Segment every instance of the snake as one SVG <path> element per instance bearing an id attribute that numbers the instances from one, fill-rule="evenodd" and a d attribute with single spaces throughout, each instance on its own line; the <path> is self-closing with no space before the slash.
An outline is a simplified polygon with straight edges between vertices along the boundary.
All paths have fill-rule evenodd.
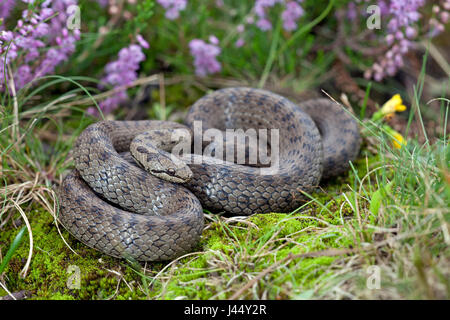
<path id="1" fill-rule="evenodd" d="M 305 203 L 305 195 L 316 190 L 321 180 L 342 174 L 357 157 L 361 142 L 358 124 L 348 110 L 330 99 L 320 98 L 295 103 L 285 97 L 267 90 L 243 87 L 234 87 L 213 91 L 193 103 L 186 115 L 183 123 L 159 120 L 119 121 L 99 121 L 88 126 L 77 138 L 72 149 L 75 168 L 65 176 L 57 192 L 60 206 L 58 220 L 74 237 L 86 245 L 113 257 L 144 261 L 161 261 L 172 260 L 194 250 L 200 241 L 204 225 L 204 209 L 232 216 L 243 216 L 273 212 L 290 212 Z M 277 149 L 273 148 L 275 141 L 270 141 L 270 152 L 278 155 L 271 165 L 240 163 L 219 159 L 213 155 L 221 148 L 212 148 L 210 153 L 204 154 L 206 142 L 202 141 L 196 153 L 195 140 L 199 134 L 210 132 L 227 132 L 233 129 L 277 132 Z M 175 156 L 169 150 L 181 142 L 195 148 Z M 200 123 L 201 129 L 194 127 Z M 185 136 L 177 134 L 184 131 Z"/>

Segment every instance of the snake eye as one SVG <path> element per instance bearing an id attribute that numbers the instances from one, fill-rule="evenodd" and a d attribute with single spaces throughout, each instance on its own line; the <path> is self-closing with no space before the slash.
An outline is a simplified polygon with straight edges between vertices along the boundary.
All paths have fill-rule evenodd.
<path id="1" fill-rule="evenodd" d="M 169 175 L 173 175 L 171 176 L 175 175 L 176 172 L 175 169 L 171 168 L 170 167 L 167 171 Z"/>

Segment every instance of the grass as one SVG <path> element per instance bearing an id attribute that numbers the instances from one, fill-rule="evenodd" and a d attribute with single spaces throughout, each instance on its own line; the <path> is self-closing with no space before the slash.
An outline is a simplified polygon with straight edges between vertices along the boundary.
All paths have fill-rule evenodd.
<path id="1" fill-rule="evenodd" d="M 423 144 L 409 134 L 408 144 L 400 149 L 393 148 L 390 137 L 375 123 L 363 118 L 368 112 L 366 103 L 375 91 L 392 93 L 393 88 L 357 79 L 366 90 L 362 106 L 355 104 L 364 140 L 362 150 L 348 173 L 322 183 L 315 193 L 306 196 L 304 205 L 293 212 L 229 218 L 206 211 L 206 225 L 200 242 L 194 251 L 171 262 L 141 264 L 109 257 L 85 246 L 73 238 L 57 223 L 58 205 L 55 190 L 72 164 L 71 149 L 75 138 L 94 120 L 84 115 L 85 106 L 113 94 L 114 90 L 98 93 L 96 78 L 51 76 L 34 87 L 3 95 L 0 101 L 0 296 L 10 296 L 24 291 L 33 299 L 359 299 L 448 299 L 450 295 L 450 234 L 449 230 L 450 214 L 450 152 L 447 133 L 449 102 L 445 97 L 450 81 L 444 83 L 440 101 L 423 101 L 427 55 L 410 100 L 412 105 L 405 131 L 425 136 Z M 156 20 L 157 29 L 162 30 L 152 41 L 153 49 L 145 70 L 155 70 L 155 61 L 162 60 L 174 67 L 177 72 L 142 77 L 128 87 L 134 96 L 140 96 L 146 86 L 165 85 L 153 91 L 151 106 L 140 106 L 151 118 L 170 119 L 213 87 L 240 85 L 261 86 L 283 94 L 285 88 L 294 96 L 324 80 L 334 53 L 317 54 L 312 61 L 306 59 L 314 40 L 309 30 L 327 16 L 335 1 L 329 1 L 328 7 L 316 14 L 310 25 L 306 25 L 287 41 L 280 36 L 279 23 L 270 42 L 265 35 L 257 34 L 242 55 L 229 51 L 222 57 L 227 78 L 199 78 L 191 76 L 184 58 L 187 39 L 192 38 L 190 23 L 205 36 L 209 32 L 204 21 L 211 18 L 204 4 L 194 14 L 187 9 L 186 18 L 191 20 L 178 30 L 165 19 Z M 71 72 L 82 75 L 93 61 L 109 57 L 118 32 L 105 35 L 104 50 L 88 50 L 99 35 L 91 34 L 84 39 L 79 60 Z M 431 142 L 424 119 L 428 103 L 440 103 L 443 129 Z M 297 53 L 294 40 L 305 44 L 300 58 Z M 78 277 L 79 270 L 80 289 L 72 288 L 69 282 Z M 117 118 L 127 118 L 130 108 L 118 111 Z M 242 17 L 247 7 L 235 4 Z M 175 54 L 161 57 L 162 52 L 171 51 Z M 420 133 L 411 126 L 417 122 Z M 216 27 L 224 33 L 228 27 L 222 27 Z"/>

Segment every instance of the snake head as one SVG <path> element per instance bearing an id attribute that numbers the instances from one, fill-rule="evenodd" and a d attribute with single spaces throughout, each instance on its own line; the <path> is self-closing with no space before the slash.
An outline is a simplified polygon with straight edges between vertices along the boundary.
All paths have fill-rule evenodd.
<path id="1" fill-rule="evenodd" d="M 130 149 L 131 152 L 136 161 L 142 165 L 147 172 L 161 179 L 175 183 L 186 183 L 192 178 L 193 174 L 191 170 L 187 165 L 187 164 L 174 155 L 148 144 L 146 145 L 132 143 Z"/>
<path id="2" fill-rule="evenodd" d="M 190 168 L 183 162 L 174 156 L 170 155 L 160 155 L 157 160 L 148 163 L 147 171 L 157 177 L 170 182 L 179 183 L 186 183 L 192 178 L 193 174 Z"/>

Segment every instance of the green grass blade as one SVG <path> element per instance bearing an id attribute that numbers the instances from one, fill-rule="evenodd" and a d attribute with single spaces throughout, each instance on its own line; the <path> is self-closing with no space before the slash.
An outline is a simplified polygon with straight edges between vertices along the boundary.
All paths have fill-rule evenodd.
<path id="1" fill-rule="evenodd" d="M 23 226 L 18 233 L 12 243 L 3 260 L 1 265 L 0 266 L 0 276 L 4 270 L 12 257 L 19 246 L 22 240 L 26 230 L 26 226 Z"/>

